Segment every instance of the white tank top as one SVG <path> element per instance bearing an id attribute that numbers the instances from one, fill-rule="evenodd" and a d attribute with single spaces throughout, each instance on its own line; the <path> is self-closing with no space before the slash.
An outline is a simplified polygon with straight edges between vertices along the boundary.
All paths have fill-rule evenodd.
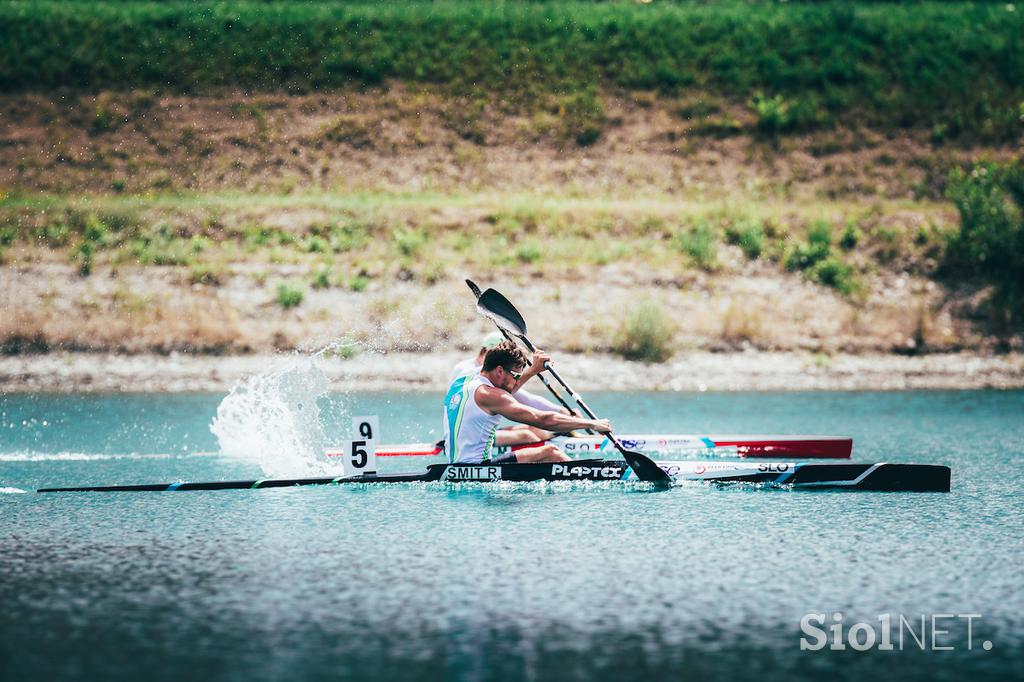
<path id="1" fill-rule="evenodd" d="M 502 416 L 487 414 L 477 403 L 475 397 L 476 390 L 481 386 L 493 387 L 492 383 L 481 375 L 470 375 L 456 378 L 452 383 L 446 396 L 444 417 L 445 435 L 445 449 L 450 462 L 471 463 L 482 463 L 490 460 L 492 454 L 495 434 Z"/>

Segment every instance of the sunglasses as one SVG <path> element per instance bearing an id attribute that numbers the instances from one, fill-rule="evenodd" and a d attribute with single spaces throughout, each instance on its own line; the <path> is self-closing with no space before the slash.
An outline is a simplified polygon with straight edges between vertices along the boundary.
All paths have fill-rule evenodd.
<path id="1" fill-rule="evenodd" d="M 515 372 L 504 367 L 503 366 L 503 370 L 507 373 L 512 376 L 514 380 L 519 381 L 521 377 L 523 372 Z"/>

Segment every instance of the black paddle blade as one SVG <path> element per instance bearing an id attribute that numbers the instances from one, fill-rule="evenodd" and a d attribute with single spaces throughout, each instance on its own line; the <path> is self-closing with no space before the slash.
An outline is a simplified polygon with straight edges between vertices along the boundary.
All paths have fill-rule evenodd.
<path id="1" fill-rule="evenodd" d="M 664 486 L 671 485 L 673 480 L 658 464 L 648 457 L 638 452 L 622 449 L 621 452 L 630 468 L 634 471 L 640 480 Z"/>
<path id="2" fill-rule="evenodd" d="M 527 333 L 526 323 L 522 316 L 510 301 L 494 289 L 487 289 L 478 298 L 477 305 L 480 312 L 492 320 L 500 327 L 520 337 L 525 337 Z"/>

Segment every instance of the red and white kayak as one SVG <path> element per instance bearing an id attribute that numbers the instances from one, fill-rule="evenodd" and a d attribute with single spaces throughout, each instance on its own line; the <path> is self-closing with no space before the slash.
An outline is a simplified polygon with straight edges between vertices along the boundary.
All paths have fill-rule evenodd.
<path id="1" fill-rule="evenodd" d="M 807 435 L 625 435 L 618 438 L 626 448 L 643 452 L 704 454 L 718 456 L 749 458 L 794 458 L 849 459 L 852 451 L 852 438 L 835 436 Z M 550 441 L 570 456 L 592 457 L 604 453 L 612 453 L 616 449 L 605 436 L 556 437 Z M 435 444 L 425 443 L 380 446 L 376 450 L 377 456 L 443 456 L 442 448 Z M 535 447 L 537 444 L 498 447 L 499 454 L 527 447 Z M 342 456 L 341 450 L 327 450 L 327 456 Z"/>

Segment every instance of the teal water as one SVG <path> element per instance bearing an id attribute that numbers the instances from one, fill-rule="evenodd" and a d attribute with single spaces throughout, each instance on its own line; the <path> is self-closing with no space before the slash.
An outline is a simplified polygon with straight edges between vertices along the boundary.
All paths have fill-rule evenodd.
<path id="1" fill-rule="evenodd" d="M 685 485 L 663 493 L 617 484 L 330 487 L 194 493 L 40 495 L 15 492 L 45 486 L 262 477 L 256 462 L 223 455 L 209 427 L 222 395 L 0 396 L 0 680 L 201 679 L 207 680 L 430 679 L 462 680 L 787 679 L 826 676 L 830 679 L 1020 679 L 1024 670 L 1024 505 L 1024 392 L 924 392 L 906 393 L 594 394 L 590 404 L 624 431 L 852 434 L 855 459 L 939 463 L 954 467 L 951 494 L 799 492 Z M 970 651 L 962 618 L 941 619 L 937 644 L 955 646 L 953 651 L 923 651 L 907 636 L 903 651 L 800 651 L 800 618 L 812 612 L 842 613 L 846 628 L 860 620 L 878 627 L 879 614 L 905 614 L 919 631 L 920 614 L 974 614 Z M 319 401 L 326 440 L 344 438 L 350 414 L 379 414 L 386 442 L 436 439 L 437 395 L 359 394 Z M 418 468 L 423 460 L 404 458 L 388 468 Z"/>

